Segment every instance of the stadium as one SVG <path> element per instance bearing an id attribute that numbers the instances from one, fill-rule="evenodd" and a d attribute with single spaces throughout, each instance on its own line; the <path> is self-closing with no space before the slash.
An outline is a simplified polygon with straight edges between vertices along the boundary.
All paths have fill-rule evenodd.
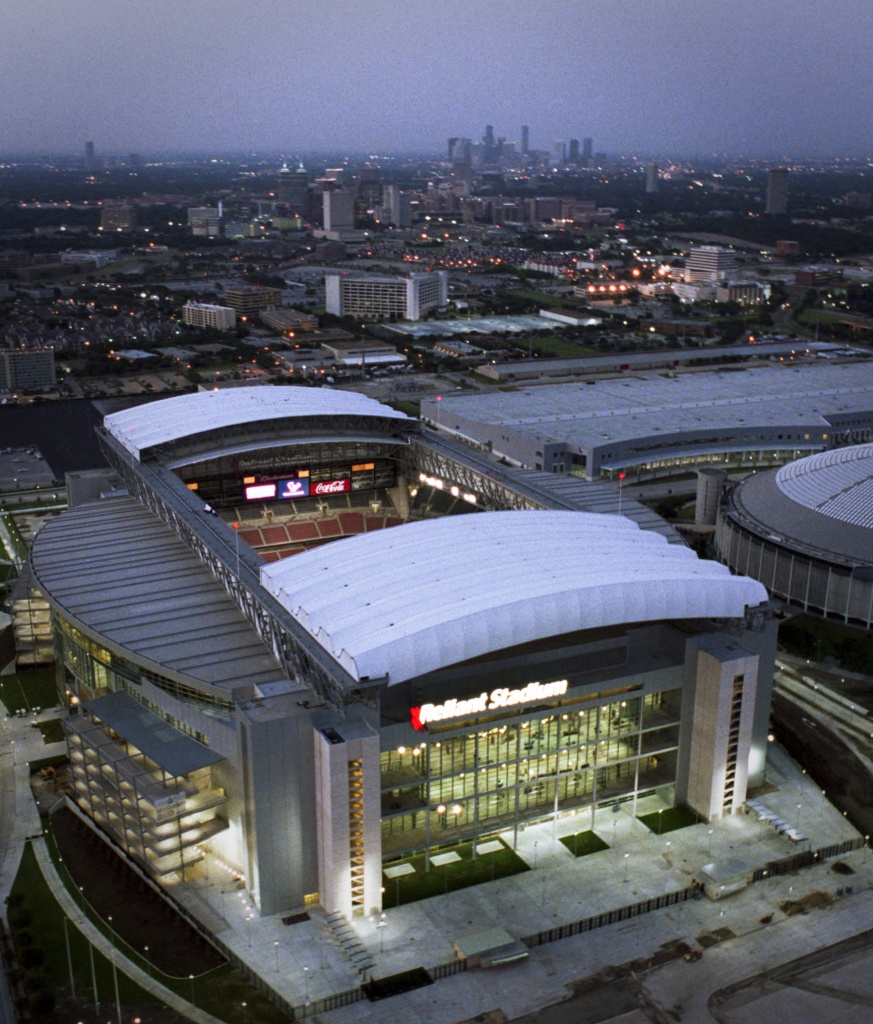
<path id="1" fill-rule="evenodd" d="M 773 597 L 783 600 L 787 606 L 868 629 L 873 625 L 873 445 L 865 444 L 817 454 L 772 471 L 752 476 L 736 486 L 719 511 L 715 539 L 718 555 L 727 565 L 762 582 Z"/>
<path id="2" fill-rule="evenodd" d="M 657 516 L 627 500 L 619 516 L 608 487 L 502 466 L 463 446 L 430 434 L 416 421 L 363 395 L 323 389 L 248 387 L 171 398 L 107 416 L 99 436 L 121 486 L 46 523 L 35 539 L 30 560 L 35 580 L 51 606 L 60 688 L 71 708 L 66 730 L 76 808 L 165 886 L 179 884 L 192 864 L 213 856 L 239 872 L 258 911 L 268 915 L 315 903 L 350 917 L 381 908 L 388 872 L 462 842 L 494 838 L 510 847 L 531 823 L 581 816 L 654 794 L 711 820 L 736 812 L 763 774 L 776 634 L 762 584 L 696 557 Z"/>

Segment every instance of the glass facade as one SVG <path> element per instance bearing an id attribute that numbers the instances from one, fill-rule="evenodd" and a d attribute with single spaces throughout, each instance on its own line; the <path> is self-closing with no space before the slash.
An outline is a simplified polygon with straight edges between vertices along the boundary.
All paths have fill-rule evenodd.
<path id="1" fill-rule="evenodd" d="M 471 722 L 431 730 L 419 744 L 381 752 L 383 858 L 387 859 L 467 839 L 473 839 L 586 807 L 612 803 L 675 781 L 680 719 L 681 690 L 671 690 L 643 696 L 637 688 L 593 695 L 584 700 L 566 700 L 543 709 L 542 716 Z"/>
<path id="2" fill-rule="evenodd" d="M 145 697 L 141 689 L 142 682 L 147 681 L 175 698 L 197 705 L 202 713 L 228 721 L 232 717 L 233 703 L 184 685 L 135 664 L 97 643 L 61 617 L 55 614 L 53 618 L 55 630 L 55 644 L 59 662 L 63 665 L 67 678 L 67 689 L 81 700 L 118 690 L 126 691 L 147 708 L 176 728 L 208 746 L 210 738 L 178 717 L 170 714 Z M 69 703 L 66 694 L 60 694 L 61 703 Z"/>

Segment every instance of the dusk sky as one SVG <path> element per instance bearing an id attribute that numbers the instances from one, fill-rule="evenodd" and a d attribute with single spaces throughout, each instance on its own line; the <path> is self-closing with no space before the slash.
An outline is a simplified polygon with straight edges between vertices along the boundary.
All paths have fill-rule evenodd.
<path id="1" fill-rule="evenodd" d="M 442 151 L 450 134 L 480 139 L 488 122 L 498 135 L 519 143 L 521 124 L 529 124 L 531 147 L 546 149 L 556 140 L 592 136 L 598 152 L 671 156 L 715 152 L 769 156 L 871 154 L 873 5 L 862 0 L 675 0 L 671 4 L 648 0 L 167 0 L 0 0 L 0 94 L 4 110 L 1 152 L 77 152 L 92 138 L 98 153 L 123 152 L 262 150 L 289 154 L 318 150 L 358 152 Z"/>

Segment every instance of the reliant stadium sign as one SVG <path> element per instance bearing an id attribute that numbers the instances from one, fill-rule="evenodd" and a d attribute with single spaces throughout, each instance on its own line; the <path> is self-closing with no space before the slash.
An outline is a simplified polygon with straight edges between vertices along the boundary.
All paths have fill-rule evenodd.
<path id="1" fill-rule="evenodd" d="M 536 681 L 518 689 L 498 688 L 488 693 L 484 692 L 477 697 L 461 700 L 453 698 L 440 705 L 426 704 L 410 709 L 412 724 L 416 730 L 427 731 L 428 723 L 468 717 L 491 711 L 499 710 L 521 704 L 528 704 L 564 695 L 568 687 L 568 680 L 564 679 L 543 684 Z"/>

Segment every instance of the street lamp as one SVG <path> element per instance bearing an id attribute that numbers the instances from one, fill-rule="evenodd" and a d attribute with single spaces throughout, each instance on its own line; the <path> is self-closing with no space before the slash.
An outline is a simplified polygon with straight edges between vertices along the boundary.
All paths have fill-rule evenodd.
<path id="1" fill-rule="evenodd" d="M 377 929 L 379 930 L 380 942 L 380 954 L 384 952 L 384 929 L 387 924 L 387 916 L 385 912 L 381 912 L 377 924 Z"/>
<path id="2" fill-rule="evenodd" d="M 624 855 L 625 869 L 623 881 L 627 884 L 628 880 L 629 860 L 630 854 L 626 852 Z"/>
<path id="3" fill-rule="evenodd" d="M 194 975 L 189 973 L 189 978 L 191 990 L 191 1004 L 196 1007 L 194 988 Z"/>
<path id="4" fill-rule="evenodd" d="M 309 967 L 304 965 L 303 970 L 304 974 L 305 990 L 305 1002 L 304 1006 L 308 1005 L 309 999 Z"/>
<path id="5" fill-rule="evenodd" d="M 714 830 L 711 827 L 708 831 L 708 856 L 711 860 L 712 852 L 712 838 Z"/>
<path id="6" fill-rule="evenodd" d="M 280 944 L 278 940 L 274 940 L 273 944 L 275 953 L 276 969 L 277 973 L 279 973 L 279 946 Z"/>

